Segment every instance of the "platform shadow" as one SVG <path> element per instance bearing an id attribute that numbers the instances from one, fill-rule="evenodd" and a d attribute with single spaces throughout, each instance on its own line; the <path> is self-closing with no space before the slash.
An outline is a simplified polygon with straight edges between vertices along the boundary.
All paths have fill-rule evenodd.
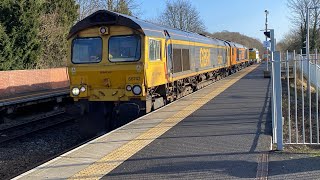
<path id="1" fill-rule="evenodd" d="M 156 166 L 152 166 L 147 168 L 135 171 L 121 172 L 117 172 L 111 173 L 101 179 L 107 179 L 110 177 L 116 177 L 121 179 L 121 176 L 132 175 L 138 175 L 132 177 L 148 177 L 148 174 L 164 174 L 164 176 L 169 176 L 174 175 L 175 178 L 181 178 L 185 177 L 185 174 L 202 173 L 206 174 L 207 173 L 213 173 L 221 175 L 221 177 L 225 177 L 222 175 L 227 175 L 238 178 L 256 178 L 256 172 L 257 162 L 250 162 L 239 160 L 235 160 L 233 161 L 183 161 L 175 163 L 167 163 Z M 201 179 L 201 174 L 199 178 Z"/>
<path id="2" fill-rule="evenodd" d="M 304 172 L 304 173 L 308 172 L 319 171 L 317 174 L 318 176 L 314 178 L 320 178 L 320 161 L 320 157 L 305 157 L 303 158 L 294 159 L 290 159 L 275 161 L 270 161 L 269 164 L 269 171 L 268 176 L 284 175 L 289 174 L 300 173 Z"/>

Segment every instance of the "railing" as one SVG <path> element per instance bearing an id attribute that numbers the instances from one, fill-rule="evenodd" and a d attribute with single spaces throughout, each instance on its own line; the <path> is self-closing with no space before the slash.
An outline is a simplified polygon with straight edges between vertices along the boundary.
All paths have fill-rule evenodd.
<path id="1" fill-rule="evenodd" d="M 315 55 L 310 56 L 310 61 L 309 63 L 305 55 L 301 56 L 302 60 L 297 61 L 297 67 L 299 71 L 303 72 L 305 78 L 309 79 L 310 78 L 311 83 L 315 86 L 320 85 L 320 67 L 317 62 L 319 60 L 317 60 Z M 310 66 L 310 76 L 309 78 L 308 62 Z"/>
<path id="2" fill-rule="evenodd" d="M 280 58 L 280 54 L 272 63 L 272 67 L 273 92 L 272 103 L 273 111 L 272 118 L 273 116 L 274 138 L 274 142 L 276 142 L 279 150 L 282 150 L 282 144 L 306 144 L 311 145 L 315 144 L 319 145 L 320 136 L 319 135 L 320 130 L 319 127 L 319 97 L 320 75 L 320 67 L 318 64 L 318 58 L 317 53 L 310 55 L 309 59 L 302 53 L 299 54 L 286 52 L 288 53 L 281 55 L 285 58 Z M 281 69 L 281 73 L 277 72 L 280 67 Z"/>

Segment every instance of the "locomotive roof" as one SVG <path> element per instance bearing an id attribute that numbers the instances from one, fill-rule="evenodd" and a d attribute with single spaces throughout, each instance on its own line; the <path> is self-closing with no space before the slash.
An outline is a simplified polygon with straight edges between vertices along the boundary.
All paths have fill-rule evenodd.
<path id="1" fill-rule="evenodd" d="M 235 42 L 230 41 L 226 41 L 231 47 L 242 48 L 248 48 L 243 45 Z"/>
<path id="2" fill-rule="evenodd" d="M 90 27 L 96 26 L 111 25 L 115 25 L 126 26 L 141 32 L 145 35 L 154 37 L 158 37 L 165 38 L 164 31 L 166 29 L 171 38 L 177 40 L 182 40 L 196 42 L 208 44 L 213 44 L 223 46 L 228 45 L 224 42 L 226 41 L 206 37 L 198 34 L 168 27 L 151 23 L 134 17 L 125 15 L 118 13 L 105 10 L 99 10 L 75 24 L 71 29 L 68 36 L 68 39 L 80 31 Z"/>

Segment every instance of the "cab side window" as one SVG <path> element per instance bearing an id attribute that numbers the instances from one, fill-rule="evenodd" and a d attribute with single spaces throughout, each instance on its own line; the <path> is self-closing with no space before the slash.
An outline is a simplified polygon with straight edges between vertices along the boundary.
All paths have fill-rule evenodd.
<path id="1" fill-rule="evenodd" d="M 161 58 L 160 53 L 161 55 L 161 44 L 159 40 L 149 39 L 149 60 L 152 61 L 160 60 Z"/>

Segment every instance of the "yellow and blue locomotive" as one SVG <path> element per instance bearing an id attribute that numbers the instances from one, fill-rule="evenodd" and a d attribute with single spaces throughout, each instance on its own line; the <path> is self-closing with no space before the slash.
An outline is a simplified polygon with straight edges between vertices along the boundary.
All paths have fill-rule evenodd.
<path id="1" fill-rule="evenodd" d="M 104 10 L 99 10 L 73 26 L 69 34 L 69 56 L 68 69 L 70 80 L 70 92 L 75 101 L 80 101 L 85 112 L 94 119 L 105 118 L 109 127 L 117 121 L 115 117 L 124 114 L 129 114 L 136 116 L 147 113 L 205 86 L 212 82 L 237 71 L 249 65 L 249 50 L 242 45 L 233 42 L 215 39 L 194 33 L 179 30 L 157 25 L 132 17 Z M 126 113 L 130 109 L 130 113 Z"/>

